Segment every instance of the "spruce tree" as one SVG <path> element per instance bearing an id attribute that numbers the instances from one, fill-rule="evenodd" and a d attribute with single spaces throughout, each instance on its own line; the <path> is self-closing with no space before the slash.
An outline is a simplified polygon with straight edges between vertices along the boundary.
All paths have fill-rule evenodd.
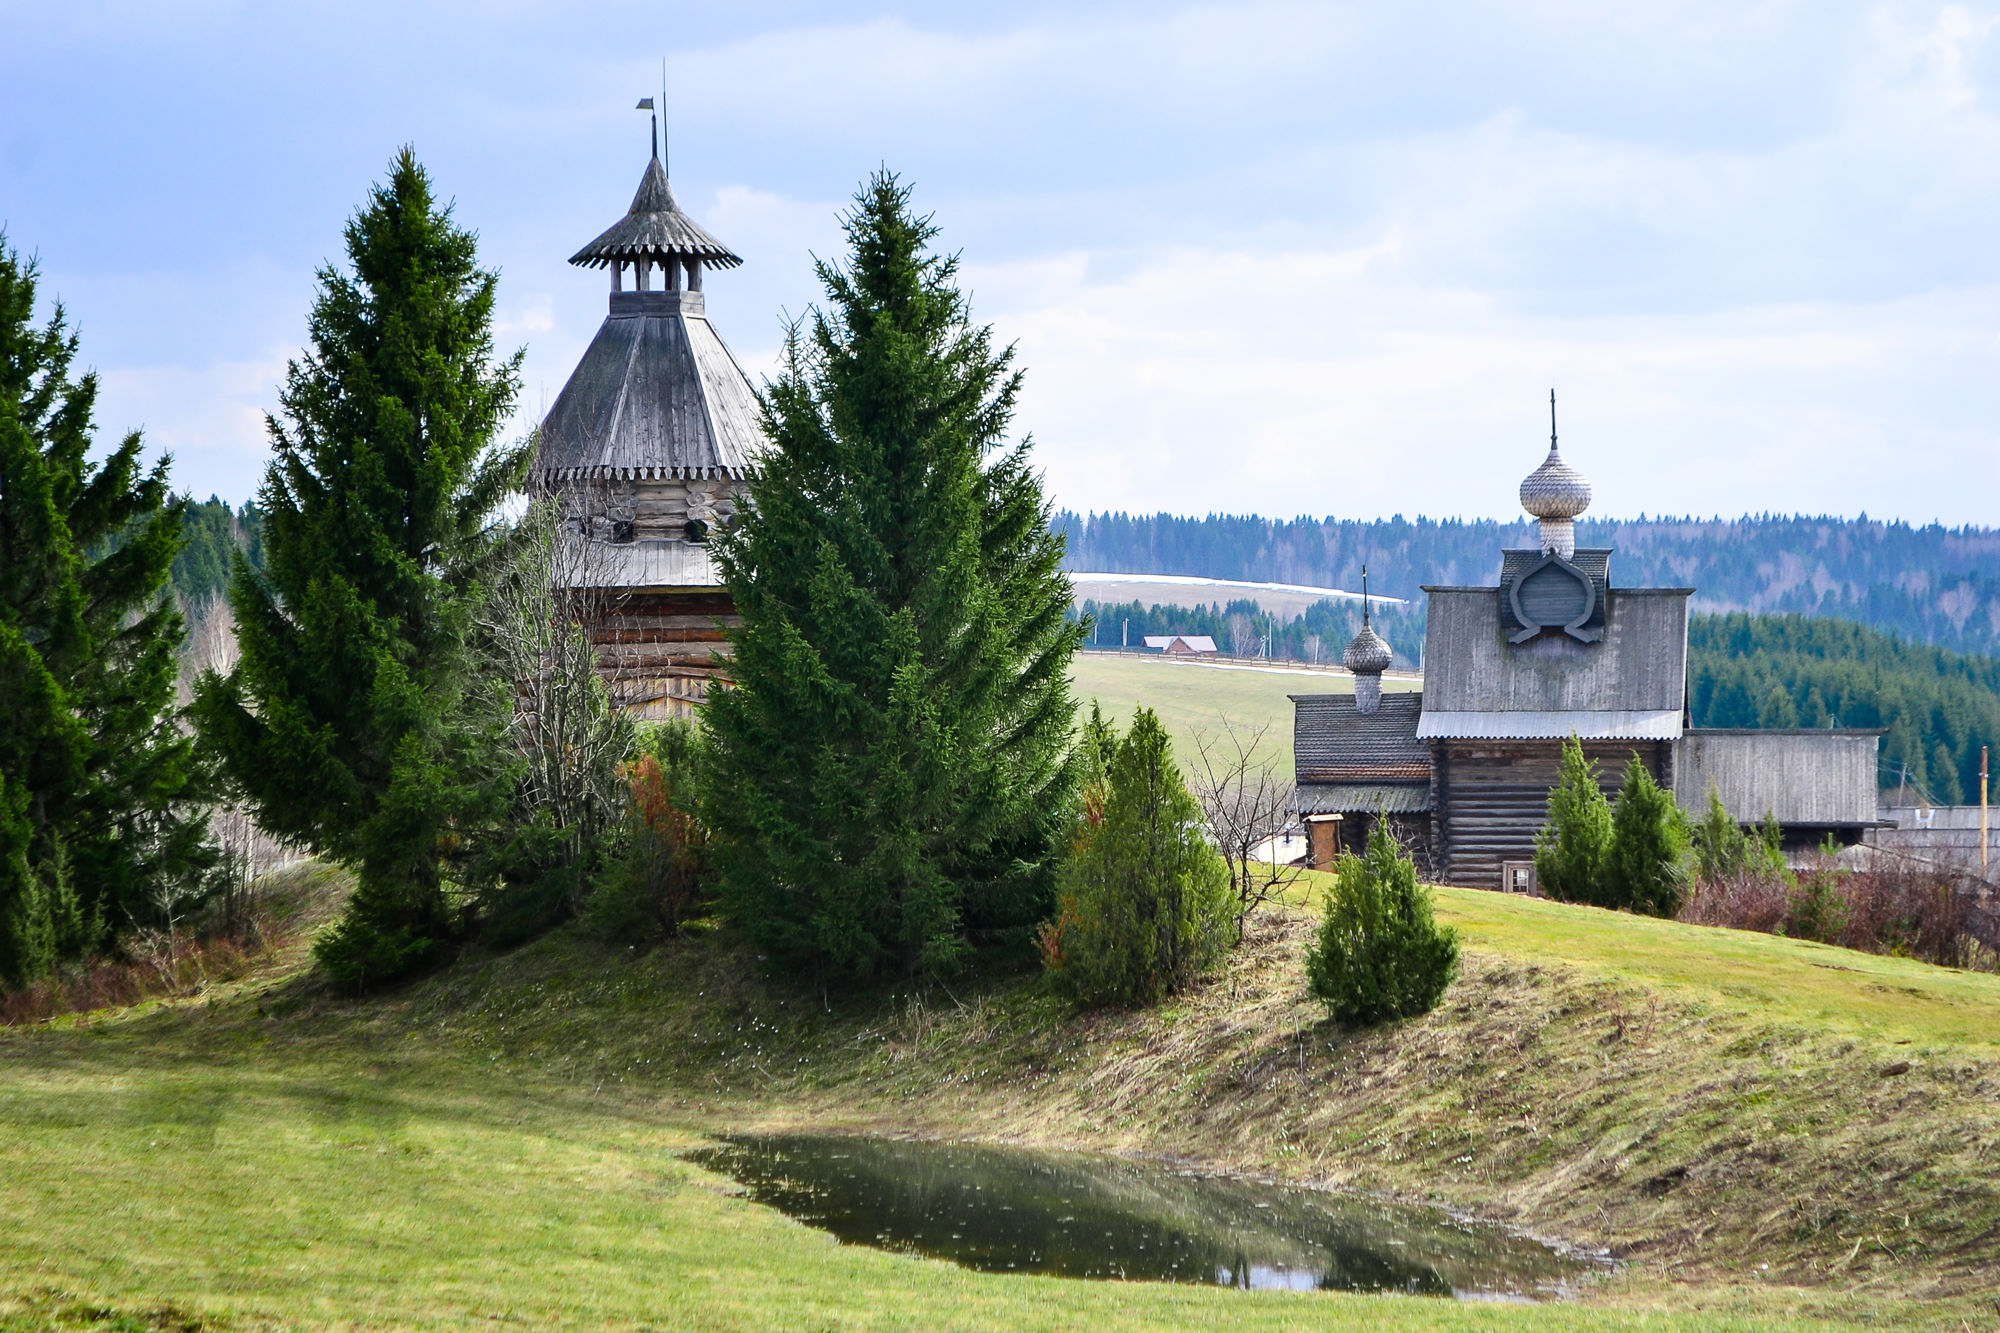
<path id="1" fill-rule="evenodd" d="M 1547 822 L 1537 835 L 1535 863 L 1538 885 L 1544 894 L 1561 900 L 1604 905 L 1603 875 L 1612 835 L 1612 811 L 1602 792 L 1595 763 L 1585 756 L 1579 739 L 1574 734 L 1563 743 L 1558 783 L 1550 793 Z"/>
<path id="2" fill-rule="evenodd" d="M 1200 806 L 1185 785 L 1165 730 L 1152 710 L 1140 707 L 1128 732 L 1119 738 L 1093 705 L 1081 745 L 1085 776 L 1083 821 L 1072 853 L 1061 868 L 1055 917 L 1041 932 L 1042 957 L 1058 987 L 1085 1005 L 1152 1003 L 1184 988 L 1213 967 L 1236 938 L 1236 907 L 1226 863 L 1207 839 Z"/>
<path id="3" fill-rule="evenodd" d="M 1324 920 L 1305 957 L 1308 988 L 1338 1022 L 1369 1024 L 1426 1013 L 1440 1000 L 1458 971 L 1459 943 L 1455 930 L 1437 926 L 1429 893 L 1419 884 L 1415 863 L 1385 827 L 1386 821 L 1376 821 L 1363 856 L 1343 854 L 1336 867 L 1336 881 L 1327 894 Z"/>
<path id="4" fill-rule="evenodd" d="M 1687 824 L 1671 793 L 1660 786 L 1635 752 L 1625 768 L 1622 788 L 1612 811 L 1612 839 L 1604 870 L 1602 905 L 1670 918 L 1679 910 L 1687 878 L 1690 840 Z"/>
<path id="5" fill-rule="evenodd" d="M 268 829 L 358 870 L 358 887 L 344 920 L 316 946 L 320 960 L 339 981 L 356 986 L 393 976 L 432 959 L 457 926 L 448 880 L 464 827 L 493 809 L 489 765 L 465 762 L 473 740 L 463 719 L 473 670 L 465 648 L 479 569 L 493 549 L 492 514 L 524 475 L 524 453 L 494 446 L 517 395 L 521 354 L 495 361 L 491 329 L 496 275 L 478 267 L 474 234 L 457 226 L 409 148 L 344 229 L 351 274 L 327 265 L 309 322 L 312 349 L 290 366 L 269 431 L 275 453 L 260 491 L 263 570 L 237 559 L 231 587 L 242 657 L 229 677 L 205 677 L 196 702 L 203 729 Z"/>
<path id="6" fill-rule="evenodd" d="M 32 325 L 38 276 L 0 236 L 0 701 L 0 982 L 15 986 L 44 974 L 57 961 L 102 946 L 116 927 L 164 923 L 200 892 L 214 858 L 201 805 L 208 787 L 173 701 L 182 621 L 164 591 L 181 539 L 184 505 L 169 494 L 167 458 L 145 469 L 140 434 L 130 433 L 99 463 L 91 463 L 96 375 L 71 375 L 79 343 L 59 304 L 42 327 Z"/>
<path id="7" fill-rule="evenodd" d="M 1068 754 L 1074 717 L 1066 670 L 1083 628 L 1065 622 L 1070 593 L 1027 441 L 1003 445 L 1021 379 L 986 327 L 972 325 L 955 258 L 930 251 L 937 228 L 910 212 L 908 190 L 887 172 L 870 180 L 843 221 L 851 250 L 845 265 L 817 264 L 828 303 L 794 331 L 764 407 L 771 448 L 758 464 L 742 525 L 719 542 L 717 555 L 743 624 L 733 635 L 735 689 L 713 693 L 705 714 L 714 739 L 705 813 L 716 834 L 720 898 L 727 915 L 778 962 L 848 977 L 951 969 L 981 948 L 1024 948 L 1050 902 L 1052 877 L 1070 821 L 1074 781 Z"/>
<path id="8" fill-rule="evenodd" d="M 1761 842 L 1756 844 L 1726 808 L 1712 781 L 1708 791 L 1704 817 L 1691 828 L 1695 871 L 1704 883 L 1717 884 L 1743 872 L 1752 862 L 1751 850 L 1754 844 L 1761 852 Z"/>

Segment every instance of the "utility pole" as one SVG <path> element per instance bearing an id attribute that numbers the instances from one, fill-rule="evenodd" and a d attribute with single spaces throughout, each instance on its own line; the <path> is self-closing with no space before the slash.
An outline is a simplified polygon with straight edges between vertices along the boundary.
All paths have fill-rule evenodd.
<path id="1" fill-rule="evenodd" d="M 1980 856 L 1982 879 L 1986 874 L 1989 853 L 1988 849 L 1989 837 L 1988 810 L 1989 778 L 1989 755 L 1990 747 L 1982 745 L 1980 780 L 1980 827 L 1981 841 Z"/>

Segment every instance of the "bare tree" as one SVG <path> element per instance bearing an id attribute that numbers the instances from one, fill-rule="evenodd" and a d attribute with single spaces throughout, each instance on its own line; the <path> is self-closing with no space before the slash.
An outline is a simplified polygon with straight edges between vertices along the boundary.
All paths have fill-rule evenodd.
<path id="1" fill-rule="evenodd" d="M 1264 745 L 1272 726 L 1269 722 L 1252 731 L 1224 717 L 1219 732 L 1195 730 L 1192 785 L 1221 852 L 1228 863 L 1238 907 L 1238 926 L 1255 907 L 1272 899 L 1298 879 L 1298 867 L 1279 863 L 1266 846 L 1287 830 L 1295 787 Z"/>
<path id="2" fill-rule="evenodd" d="M 512 747 L 523 767 L 515 796 L 517 818 L 543 817 L 563 832 L 571 857 L 582 858 L 589 843 L 622 816 L 627 794 L 619 768 L 632 746 L 632 722 L 614 709 L 599 671 L 596 651 L 584 629 L 600 608 L 616 549 L 593 539 L 584 501 L 572 495 L 544 494 L 534 499 L 516 525 L 478 614 L 478 632 L 489 653 Z"/>
<path id="3" fill-rule="evenodd" d="M 235 935 L 253 937 L 259 932 L 258 884 L 264 875 L 298 858 L 298 849 L 260 829 L 246 803 L 225 799 L 210 810 L 210 834 L 221 856 L 217 869 L 223 930 Z M 218 593 L 183 607 L 189 633 L 180 655 L 178 694 L 183 708 L 192 701 L 195 681 L 206 672 L 228 673 L 240 658 L 233 606 L 226 595 Z M 170 936 L 188 907 L 207 897 L 206 887 L 199 893 L 153 903 L 157 918 L 167 922 Z"/>
<path id="4" fill-rule="evenodd" d="M 1227 622 L 1232 654 L 1239 657 L 1250 657 L 1256 655 L 1260 637 L 1251 618 L 1242 612 L 1230 615 Z"/>

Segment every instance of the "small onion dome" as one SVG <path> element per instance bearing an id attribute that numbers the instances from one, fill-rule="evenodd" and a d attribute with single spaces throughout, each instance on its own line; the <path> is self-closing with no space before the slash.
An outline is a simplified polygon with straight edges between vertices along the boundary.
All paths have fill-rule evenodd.
<path id="1" fill-rule="evenodd" d="M 626 216 L 570 258 L 569 263 L 589 267 L 644 260 L 655 263 L 691 259 L 713 268 L 724 269 L 739 266 L 743 260 L 693 222 L 678 206 L 660 158 L 652 157 Z"/>
<path id="2" fill-rule="evenodd" d="M 1581 474 L 1564 462 L 1554 443 L 1542 465 L 1521 482 L 1519 497 L 1523 510 L 1536 519 L 1558 522 L 1573 520 L 1588 508 L 1592 495 L 1589 483 Z"/>
<path id="3" fill-rule="evenodd" d="M 1379 675 L 1393 663 L 1393 651 L 1390 645 L 1365 622 L 1363 627 L 1344 649 L 1343 663 L 1350 672 L 1359 675 Z"/>

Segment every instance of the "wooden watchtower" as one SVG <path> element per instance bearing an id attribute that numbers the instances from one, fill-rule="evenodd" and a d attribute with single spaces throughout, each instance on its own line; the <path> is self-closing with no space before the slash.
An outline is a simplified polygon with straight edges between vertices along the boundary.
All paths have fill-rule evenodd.
<path id="1" fill-rule="evenodd" d="M 738 267 L 741 259 L 688 218 L 675 199 L 657 145 L 626 215 L 569 259 L 570 264 L 610 271 L 610 311 L 542 423 L 532 480 L 538 491 L 561 498 L 564 530 L 558 580 L 583 597 L 584 615 L 615 703 L 643 717 L 667 717 L 689 713 L 725 669 L 727 629 L 736 622 L 733 605 L 709 554 L 708 540 L 735 515 L 751 466 L 766 443 L 754 388 L 706 316 L 704 271 Z"/>

